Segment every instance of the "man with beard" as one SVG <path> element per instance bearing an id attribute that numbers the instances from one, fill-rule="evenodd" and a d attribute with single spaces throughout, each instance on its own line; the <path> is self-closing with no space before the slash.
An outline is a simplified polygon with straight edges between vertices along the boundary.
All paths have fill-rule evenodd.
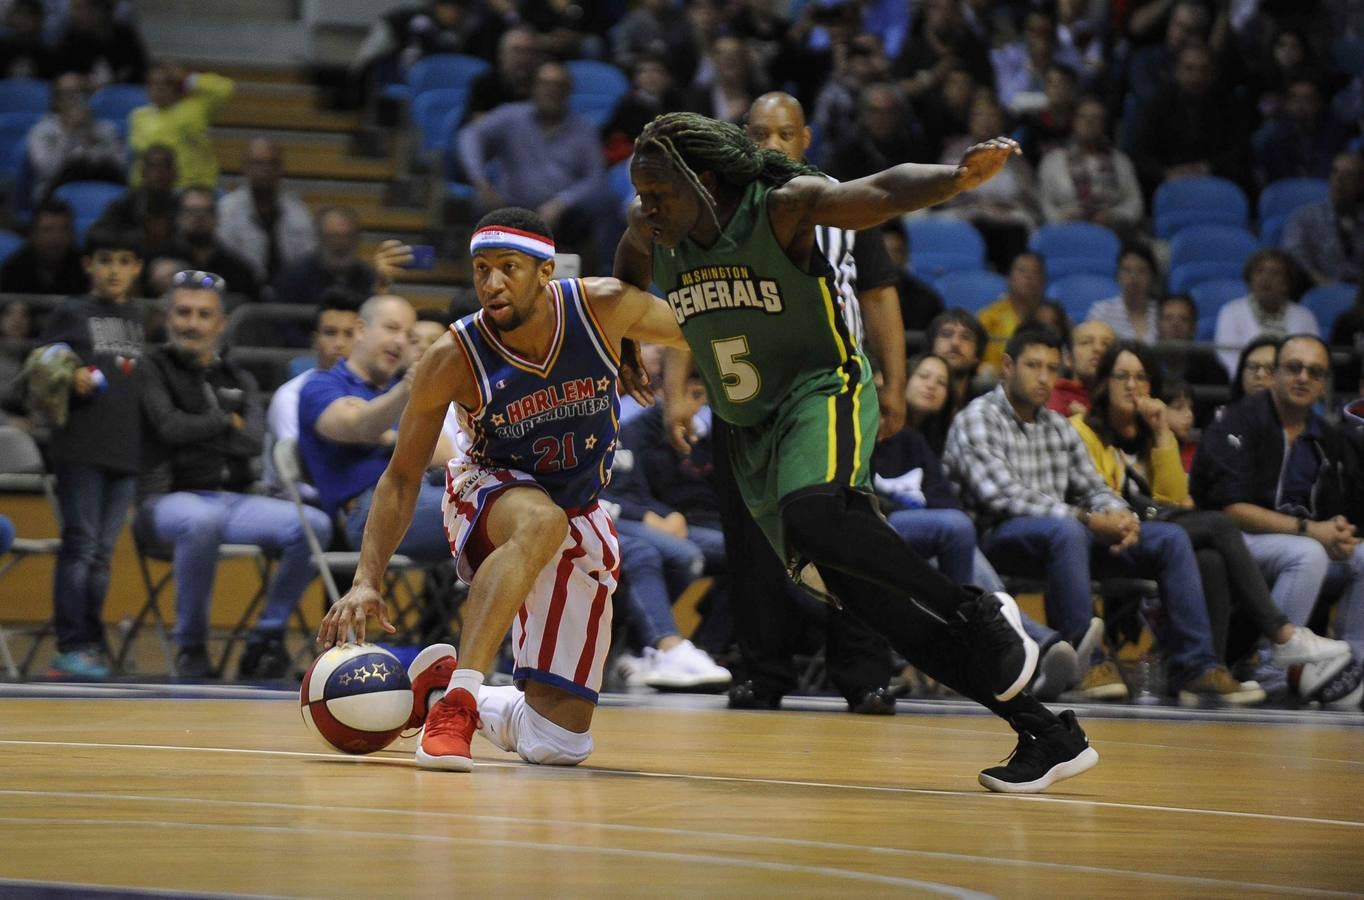
<path id="1" fill-rule="evenodd" d="M 181 195 L 176 220 L 176 242 L 167 252 L 171 255 L 187 260 L 193 268 L 216 273 L 225 280 L 227 293 L 241 295 L 253 300 L 259 300 L 260 286 L 249 263 L 217 240 L 216 233 L 218 221 L 215 192 L 206 188 L 194 187 L 185 190 Z"/>

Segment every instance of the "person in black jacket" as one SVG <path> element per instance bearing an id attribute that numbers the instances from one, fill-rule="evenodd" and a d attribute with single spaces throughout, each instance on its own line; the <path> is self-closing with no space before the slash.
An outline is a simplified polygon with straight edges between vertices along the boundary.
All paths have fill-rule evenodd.
<path id="1" fill-rule="evenodd" d="M 138 480 L 137 534 L 143 541 L 172 547 L 177 603 L 175 639 L 178 646 L 177 671 L 184 677 L 213 677 L 204 643 L 220 543 L 256 544 L 278 555 L 278 565 L 268 588 L 265 606 L 242 654 L 240 677 L 278 678 L 287 675 L 289 658 L 282 639 L 287 621 L 316 572 L 302 526 L 291 502 L 245 492 L 256 482 L 264 432 L 263 400 L 252 375 L 219 355 L 219 341 L 225 329 L 222 278 L 199 270 L 176 273 L 166 305 L 169 344 L 150 350 L 142 368 L 143 464 Z M 331 523 L 323 511 L 309 507 L 304 511 L 324 547 L 330 539 Z"/>
<path id="2" fill-rule="evenodd" d="M 73 295 L 86 292 L 89 282 L 75 238 L 73 213 L 69 204 L 62 200 L 53 198 L 40 205 L 36 211 L 28 240 L 0 266 L 0 291 L 12 293 Z"/>
<path id="3" fill-rule="evenodd" d="M 1364 520 L 1364 478 L 1356 451 L 1344 433 L 1321 417 L 1313 408 L 1326 394 L 1330 372 L 1330 354 L 1317 335 L 1300 334 L 1287 337 L 1279 344 L 1272 387 L 1227 406 L 1219 419 L 1208 428 L 1191 470 L 1191 493 L 1201 508 L 1225 510 L 1246 533 L 1247 546 L 1271 583 L 1274 600 L 1294 625 L 1306 625 L 1320 596 L 1341 595 L 1335 635 L 1350 644 L 1356 659 L 1364 655 L 1364 558 L 1359 529 Z"/>
<path id="4" fill-rule="evenodd" d="M 85 366 L 74 371 L 67 422 L 53 431 L 46 451 L 56 479 L 56 494 L 62 521 L 62 544 L 54 574 L 54 624 L 59 654 L 52 666 L 52 673 L 99 680 L 109 675 L 101 616 L 110 581 L 112 551 L 133 498 L 139 462 L 139 394 L 134 375 L 143 352 L 144 329 L 141 311 L 130 300 L 143 264 L 137 234 L 93 227 L 87 235 L 84 265 L 91 281 L 90 294 L 69 297 L 47 317 L 40 344 L 67 346 Z"/>

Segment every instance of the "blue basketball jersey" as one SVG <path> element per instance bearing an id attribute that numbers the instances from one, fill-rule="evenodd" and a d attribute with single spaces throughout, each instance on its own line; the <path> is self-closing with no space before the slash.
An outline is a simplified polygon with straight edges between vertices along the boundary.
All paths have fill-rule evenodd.
<path id="1" fill-rule="evenodd" d="M 608 480 L 617 440 L 620 406 L 615 384 L 620 360 L 589 305 L 580 279 L 552 280 L 547 287 L 557 326 L 546 359 L 537 363 L 508 348 L 484 320 L 482 310 L 460 319 L 452 328 L 472 363 L 479 394 L 479 408 L 464 411 L 471 435 L 470 460 L 481 465 L 519 470 L 533 476 L 557 504 L 569 510 L 590 506 Z"/>

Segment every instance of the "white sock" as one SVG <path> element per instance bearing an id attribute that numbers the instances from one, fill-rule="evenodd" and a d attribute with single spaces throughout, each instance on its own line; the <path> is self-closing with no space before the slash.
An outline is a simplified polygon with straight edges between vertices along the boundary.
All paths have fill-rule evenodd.
<path id="1" fill-rule="evenodd" d="M 484 674 L 478 670 L 459 668 L 453 672 L 447 692 L 462 688 L 470 693 L 477 702 L 479 698 L 480 690 L 484 680 Z"/>
<path id="2" fill-rule="evenodd" d="M 517 741 L 517 723 L 520 708 L 525 704 L 524 693 L 512 685 L 484 687 L 478 697 L 478 704 L 480 721 L 479 732 L 490 742 L 503 751 L 515 752 Z"/>

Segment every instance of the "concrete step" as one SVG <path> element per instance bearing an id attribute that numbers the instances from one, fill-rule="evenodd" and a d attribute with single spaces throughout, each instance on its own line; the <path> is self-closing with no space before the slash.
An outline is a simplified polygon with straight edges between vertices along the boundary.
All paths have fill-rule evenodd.
<path id="1" fill-rule="evenodd" d="M 295 139 L 281 143 L 286 174 L 292 177 L 326 179 L 344 181 L 390 181 L 398 174 L 398 165 L 394 159 L 357 158 L 349 155 L 347 147 L 331 142 L 319 142 Z M 223 137 L 214 142 L 222 172 L 229 174 L 240 174 L 242 170 L 242 157 L 249 137 Z"/>

